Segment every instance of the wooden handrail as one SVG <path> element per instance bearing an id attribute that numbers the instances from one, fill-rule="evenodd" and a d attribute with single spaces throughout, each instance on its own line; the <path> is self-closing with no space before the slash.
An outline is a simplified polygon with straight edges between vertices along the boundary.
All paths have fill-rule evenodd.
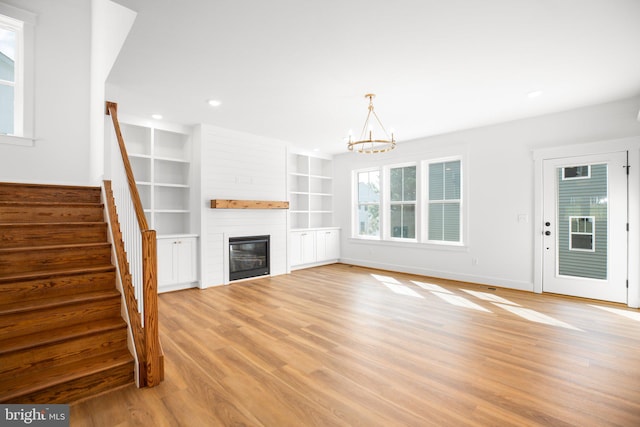
<path id="1" fill-rule="evenodd" d="M 135 211 L 139 226 L 141 231 L 147 231 L 149 228 L 134 177 L 133 171 L 130 163 L 117 115 L 117 104 L 112 102 L 106 101 L 106 114 L 111 116 L 125 170 L 129 189 L 131 193 Z"/>
<path id="2" fill-rule="evenodd" d="M 139 382 L 140 386 L 152 387 L 160 384 L 164 377 L 164 366 L 159 338 L 158 321 L 157 260 L 157 243 L 155 230 L 149 229 L 125 145 L 117 115 L 117 104 L 112 102 L 106 102 L 106 114 L 111 116 L 125 172 L 131 200 L 141 235 L 142 271 L 142 292 L 143 308 L 142 313 L 138 313 L 134 287 L 118 221 L 113 222 L 117 214 L 110 183 L 105 182 L 105 188 L 109 194 L 107 198 L 111 214 L 112 226 L 114 233 L 114 240 L 121 278 L 125 295 L 139 366 Z"/>

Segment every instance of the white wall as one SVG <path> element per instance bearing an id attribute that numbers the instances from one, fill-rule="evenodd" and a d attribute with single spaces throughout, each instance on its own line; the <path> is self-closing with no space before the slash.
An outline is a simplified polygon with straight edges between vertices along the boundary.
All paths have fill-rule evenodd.
<path id="1" fill-rule="evenodd" d="M 138 14 L 109 0 L 92 0 L 91 21 L 92 30 L 91 35 L 91 58 L 90 129 L 90 179 L 97 184 L 103 179 L 105 168 L 105 82 Z"/>
<path id="2" fill-rule="evenodd" d="M 0 143 L 0 181 L 38 182 L 49 183 L 87 184 L 89 177 L 89 143 L 90 52 L 91 46 L 91 2 L 84 0 L 1 0 L 5 3 L 36 14 L 35 41 L 35 112 L 35 146 L 19 146 Z"/>
<path id="3" fill-rule="evenodd" d="M 640 124 L 636 119 L 640 105 L 640 97 L 571 111 L 400 143 L 394 152 L 377 155 L 342 154 L 334 157 L 336 225 L 342 227 L 341 258 L 343 262 L 361 265 L 533 291 L 534 263 L 534 171 L 533 150 L 549 147 L 607 140 L 640 135 Z M 464 248 L 447 249 L 426 245 L 397 244 L 366 241 L 351 238 L 351 178 L 353 170 L 373 166 L 441 157 L 446 155 L 463 155 L 468 215 L 468 239 Z"/>
<path id="4" fill-rule="evenodd" d="M 275 200 L 287 200 L 286 182 L 286 144 L 273 140 L 244 133 L 226 130 L 207 125 L 198 125 L 195 130 L 195 147 L 200 150 L 201 178 L 200 182 L 201 250 L 201 286 L 206 287 L 228 283 L 228 261 L 227 246 L 229 237 L 256 235 L 271 235 L 270 263 L 271 275 L 285 274 L 287 270 L 287 210 L 258 210 L 246 209 L 242 210 L 210 209 L 210 199 Z"/>

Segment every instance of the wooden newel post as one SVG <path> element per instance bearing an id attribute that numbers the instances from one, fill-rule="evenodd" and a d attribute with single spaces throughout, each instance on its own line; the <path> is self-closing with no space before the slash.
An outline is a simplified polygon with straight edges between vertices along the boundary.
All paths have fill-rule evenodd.
<path id="1" fill-rule="evenodd" d="M 162 380 L 160 356 L 160 349 L 158 325 L 158 303 L 157 280 L 157 251 L 156 247 L 157 243 L 155 230 L 146 230 L 142 232 L 143 277 L 144 285 L 144 330 L 145 356 L 146 386 L 151 387 L 158 385 Z"/>

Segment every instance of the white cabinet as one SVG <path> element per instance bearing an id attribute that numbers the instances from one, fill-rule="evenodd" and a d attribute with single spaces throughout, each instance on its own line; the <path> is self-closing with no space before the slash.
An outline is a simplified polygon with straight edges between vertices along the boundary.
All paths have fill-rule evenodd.
<path id="1" fill-rule="evenodd" d="M 158 288 L 159 292 L 163 292 L 194 287 L 197 285 L 197 236 L 167 236 L 157 239 L 158 269 Z"/>
<path id="2" fill-rule="evenodd" d="M 316 257 L 315 236 L 315 231 L 296 231 L 290 233 L 290 246 L 291 250 L 290 255 L 290 261 L 291 265 L 298 265 L 307 264 L 315 262 Z"/>
<path id="3" fill-rule="evenodd" d="M 316 230 L 316 261 L 322 261 L 337 260 L 339 257 L 339 230 L 335 229 L 330 229 L 326 230 Z"/>
<path id="4" fill-rule="evenodd" d="M 324 264 L 335 262 L 339 259 L 339 229 L 335 228 L 323 228 L 321 229 L 313 229 L 294 231 L 290 232 L 290 265 L 292 269 Z"/>

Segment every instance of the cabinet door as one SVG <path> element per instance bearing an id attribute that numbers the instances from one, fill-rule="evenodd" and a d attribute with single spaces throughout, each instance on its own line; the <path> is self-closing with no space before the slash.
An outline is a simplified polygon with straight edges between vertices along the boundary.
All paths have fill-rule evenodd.
<path id="1" fill-rule="evenodd" d="M 173 239 L 158 239 L 157 244 L 157 263 L 158 285 L 159 286 L 170 284 L 175 282 L 174 250 L 175 242 Z"/>
<path id="2" fill-rule="evenodd" d="M 339 258 L 339 234 L 338 230 L 318 230 L 316 238 L 317 244 L 317 261 L 321 261 L 334 260 Z"/>
<path id="3" fill-rule="evenodd" d="M 292 266 L 316 262 L 315 261 L 315 233 L 306 231 L 302 232 L 290 232 L 290 239 L 291 245 L 290 264 Z"/>
<path id="4" fill-rule="evenodd" d="M 177 283 L 182 283 L 193 282 L 197 280 L 196 263 L 196 242 L 194 238 L 184 238 L 178 240 L 175 249 L 174 256 L 177 275 L 176 280 Z"/>

